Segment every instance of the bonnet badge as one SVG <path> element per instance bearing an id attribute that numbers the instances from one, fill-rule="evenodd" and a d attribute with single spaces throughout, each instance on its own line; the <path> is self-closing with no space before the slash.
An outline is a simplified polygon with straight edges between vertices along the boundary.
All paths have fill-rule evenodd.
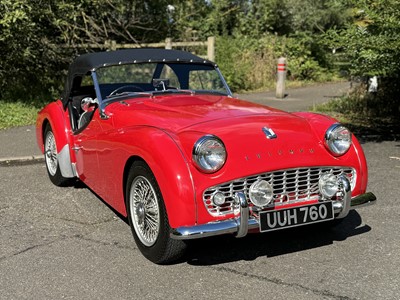
<path id="1" fill-rule="evenodd" d="M 277 138 L 277 136 L 272 129 L 267 127 L 263 127 L 262 130 L 268 139 L 273 139 Z"/>

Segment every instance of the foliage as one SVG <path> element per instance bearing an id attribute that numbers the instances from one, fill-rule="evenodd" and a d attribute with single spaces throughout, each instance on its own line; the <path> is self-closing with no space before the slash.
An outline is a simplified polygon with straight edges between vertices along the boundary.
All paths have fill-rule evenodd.
<path id="1" fill-rule="evenodd" d="M 224 76 L 232 90 L 236 91 L 241 90 L 251 90 L 267 86 L 272 83 L 275 75 L 276 61 L 272 47 L 267 40 L 257 40 L 249 38 L 237 39 L 226 37 L 221 37 L 217 39 L 216 59 Z"/>
<path id="2" fill-rule="evenodd" d="M 113 40 L 119 43 L 146 43 L 163 41 L 168 36 L 180 41 L 204 40 L 209 36 L 217 36 L 216 60 L 234 90 L 258 89 L 271 87 L 275 80 L 277 58 L 282 55 L 287 57 L 291 80 L 325 80 L 332 66 L 327 58 L 325 48 L 320 42 L 321 33 L 334 26 L 339 29 L 343 28 L 348 16 L 346 6 L 350 0 L 324 0 L 320 1 L 306 0 L 186 0 L 62 0 L 31 1 L 21 0 L 0 0 L 0 49 L 2 56 L 0 63 L 0 99 L 28 103 L 41 103 L 57 97 L 61 94 L 68 64 L 77 54 L 92 51 L 90 44 L 104 45 L 105 41 Z"/>
<path id="3" fill-rule="evenodd" d="M 316 111 L 326 113 L 334 116 L 344 123 L 351 123 L 354 128 L 358 131 L 363 127 L 369 128 L 368 131 L 379 134 L 383 134 L 392 133 L 399 130 L 400 118 L 400 96 L 397 91 L 400 90 L 400 83 L 392 79 L 381 79 L 379 83 L 380 87 L 376 93 L 367 91 L 367 85 L 364 81 L 356 83 L 348 95 L 330 101 L 315 108 Z"/>
<path id="4" fill-rule="evenodd" d="M 119 42 L 147 42 L 158 41 L 166 35 L 167 29 L 167 18 L 165 12 L 166 0 L 150 1 L 96 0 L 76 0 L 62 1 L 52 0 L 46 1 L 0 0 L 0 48 L 2 55 L 0 62 L 0 99 L 18 99 L 27 102 L 32 101 L 39 101 L 40 97 L 48 99 L 60 94 L 63 86 L 62 81 L 65 75 L 68 64 L 73 56 L 80 52 L 86 52 L 90 49 L 81 49 L 75 44 L 86 43 L 103 44 L 105 40 L 113 39 Z M 69 48 L 58 45 L 69 44 Z"/>
<path id="5" fill-rule="evenodd" d="M 367 0 L 342 0 L 347 6 L 352 7 L 353 17 L 353 21 L 347 24 L 346 28 L 339 30 L 332 28 L 326 33 L 325 42 L 331 49 L 339 49 L 345 52 L 351 64 L 350 72 L 354 75 L 378 75 L 388 77 L 398 77 L 400 70 L 400 2 L 396 0 L 381 0 L 377 1 Z"/>
<path id="6" fill-rule="evenodd" d="M 264 35 L 261 39 L 246 37 L 240 39 L 229 37 L 221 37 L 217 39 L 216 59 L 230 87 L 235 91 L 242 90 L 254 90 L 264 88 L 272 88 L 276 80 L 276 69 L 277 59 L 282 56 L 287 57 L 288 71 L 288 79 L 293 80 L 324 81 L 328 80 L 332 75 L 329 71 L 329 65 L 326 61 L 324 50 L 316 41 L 306 35 L 299 35 L 287 38 L 273 35 Z"/>
<path id="7" fill-rule="evenodd" d="M 367 84 L 362 86 L 343 100 L 333 104 L 331 108 L 342 113 L 346 113 L 356 118 L 367 118 L 399 121 L 400 111 L 400 86 L 399 82 L 400 66 L 400 2 L 396 0 L 356 0 L 342 0 L 343 4 L 351 8 L 352 16 L 352 22 L 348 23 L 346 27 L 339 30 L 333 28 L 325 33 L 324 43 L 332 49 L 337 49 L 346 55 L 350 64 L 349 73 L 354 76 L 379 76 L 378 93 L 367 93 Z"/>

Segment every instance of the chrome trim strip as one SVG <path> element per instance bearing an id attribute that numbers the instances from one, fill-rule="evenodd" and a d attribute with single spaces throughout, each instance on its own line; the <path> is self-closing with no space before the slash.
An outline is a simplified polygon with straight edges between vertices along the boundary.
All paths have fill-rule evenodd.
<path id="1" fill-rule="evenodd" d="M 72 166 L 71 161 L 69 149 L 69 145 L 67 143 L 57 155 L 57 158 L 60 169 L 61 175 L 66 178 L 71 178 L 75 177 L 74 170 Z"/>
<path id="2" fill-rule="evenodd" d="M 362 194 L 358 196 L 351 199 L 350 209 L 362 208 L 363 207 L 372 205 L 376 203 L 377 199 L 375 195 L 371 192 L 367 192 L 369 193 Z"/>
<path id="3" fill-rule="evenodd" d="M 244 193 L 240 192 L 235 194 L 235 201 L 237 201 L 239 205 L 239 210 L 236 214 L 235 213 L 236 217 L 232 219 L 222 221 L 212 222 L 206 224 L 191 226 L 184 226 L 173 229 L 170 235 L 171 238 L 181 240 L 194 239 L 213 236 L 217 235 L 228 234 L 236 233 L 236 237 L 239 238 L 246 236 L 249 230 L 250 229 L 254 229 L 259 227 L 259 222 L 254 218 L 249 218 L 249 209 L 247 201 L 245 197 Z"/>
<path id="4" fill-rule="evenodd" d="M 243 237 L 247 235 L 248 229 L 249 212 L 248 203 L 243 192 L 239 192 L 235 194 L 235 202 L 239 203 L 240 209 L 240 218 L 237 219 L 238 227 L 237 234 L 236 232 L 236 237 L 239 238 Z"/>
<path id="5" fill-rule="evenodd" d="M 214 222 L 201 225 L 193 226 L 185 226 L 174 229 L 173 230 L 170 235 L 171 238 L 181 240 L 185 240 L 194 239 L 226 234 L 232 234 L 237 232 L 239 224 L 237 219 L 230 219 L 224 221 Z M 259 229 L 259 223 L 255 218 L 250 218 L 247 223 L 247 229 Z"/>
<path id="6" fill-rule="evenodd" d="M 349 212 L 350 208 L 351 198 L 351 186 L 350 182 L 346 176 L 342 175 L 340 175 L 339 178 L 340 183 L 342 192 L 342 197 L 344 204 L 344 206 L 342 210 L 337 217 L 338 219 L 343 218 L 347 216 Z"/>
<path id="7" fill-rule="evenodd" d="M 74 176 L 74 177 L 78 177 L 78 173 L 76 167 L 76 163 L 73 163 L 71 164 Z"/>
<path id="8" fill-rule="evenodd" d="M 94 86 L 96 95 L 98 101 L 99 107 L 99 111 L 101 119 L 108 119 L 109 117 L 105 112 L 105 104 L 101 96 L 101 92 L 98 81 L 96 72 L 94 68 L 91 72 L 91 76 L 93 81 Z"/>
<path id="9" fill-rule="evenodd" d="M 231 97 L 233 97 L 232 91 L 230 90 L 229 86 L 226 81 L 217 65 L 214 65 L 215 70 L 216 70 L 219 75 L 219 76 L 222 81 L 227 92 L 227 95 Z"/>

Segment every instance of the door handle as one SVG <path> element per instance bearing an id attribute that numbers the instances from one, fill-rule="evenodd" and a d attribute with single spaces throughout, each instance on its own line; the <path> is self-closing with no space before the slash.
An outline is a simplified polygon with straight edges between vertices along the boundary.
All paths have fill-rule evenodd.
<path id="1" fill-rule="evenodd" d="M 81 150 L 82 146 L 76 146 L 72 147 L 72 150 L 77 151 Z"/>

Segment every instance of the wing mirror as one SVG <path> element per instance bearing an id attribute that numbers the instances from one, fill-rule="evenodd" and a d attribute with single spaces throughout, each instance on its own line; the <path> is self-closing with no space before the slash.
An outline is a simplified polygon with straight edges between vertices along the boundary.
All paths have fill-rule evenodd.
<path id="1" fill-rule="evenodd" d="M 154 86 L 157 90 L 160 89 L 165 91 L 168 87 L 170 83 L 170 80 L 168 79 L 153 79 L 153 88 Z"/>
<path id="2" fill-rule="evenodd" d="M 90 97 L 86 97 L 81 100 L 81 107 L 84 112 L 87 112 L 92 110 L 93 105 L 98 105 L 98 101 L 97 98 L 94 99 Z"/>

